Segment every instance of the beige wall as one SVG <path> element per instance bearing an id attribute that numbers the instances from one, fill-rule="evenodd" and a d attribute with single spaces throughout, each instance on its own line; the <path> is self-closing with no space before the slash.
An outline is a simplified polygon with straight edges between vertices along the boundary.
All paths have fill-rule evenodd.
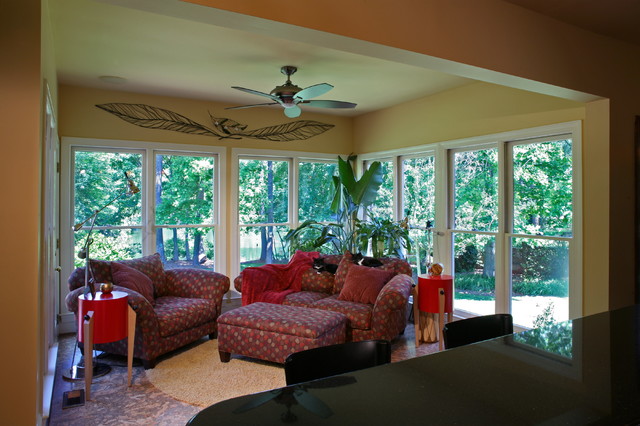
<path id="1" fill-rule="evenodd" d="M 5 389 L 0 400 L 0 418 L 3 424 L 20 425 L 32 425 L 36 423 L 39 403 L 38 365 L 39 361 L 39 296 L 40 192 L 41 145 L 40 141 L 41 93 L 40 55 L 41 7 L 40 0 L 26 0 L 19 2 L 3 2 L 0 11 L 0 50 L 4 58 L 0 63 L 0 141 L 3 163 L 0 169 L 0 192 L 5 203 L 0 212 L 2 243 L 0 247 L 0 268 L 2 272 L 2 296 L 0 300 L 0 326 L 4 350 L 0 351 L 0 363 L 4 366 L 0 373 L 0 381 Z"/>
<path id="2" fill-rule="evenodd" d="M 354 121 L 354 151 L 360 153 L 372 152 L 464 138 L 575 120 L 584 119 L 584 103 L 577 102 L 486 83 L 473 83 L 468 85 L 402 104 L 398 106 L 359 116 Z"/>
<path id="3" fill-rule="evenodd" d="M 586 217 L 583 225 L 586 233 L 602 232 L 609 241 L 607 253 L 601 253 L 601 263 L 606 263 L 609 273 L 608 280 L 599 284 L 607 287 L 608 307 L 614 308 L 632 304 L 636 293 L 634 224 L 635 220 L 634 166 L 634 116 L 640 114 L 640 47 L 588 32 L 500 0 L 405 0 L 402 8 L 385 0 L 370 0 L 364 8 L 361 2 L 346 2 L 339 0 L 327 0 L 320 3 L 295 3 L 281 9 L 277 0 L 249 0 L 242 2 L 227 0 L 189 0 L 193 2 L 275 21 L 268 23 L 275 32 L 299 34 L 305 27 L 334 35 L 324 34 L 324 44 L 339 43 L 353 51 L 366 48 L 382 57 L 432 64 L 443 71 L 519 88 L 525 88 L 572 99 L 597 100 L 583 93 L 610 99 L 608 121 L 600 116 L 595 120 L 598 126 L 610 126 L 606 131 L 597 131 L 599 138 L 595 142 L 608 148 L 585 149 L 586 163 L 592 165 L 599 161 L 610 165 L 598 170 L 592 167 L 590 181 L 600 181 L 599 194 L 591 193 L 594 188 L 585 188 L 585 211 L 602 208 L 593 204 L 596 198 L 608 201 L 609 220 L 605 223 L 592 216 Z M 352 40 L 376 43 L 401 50 L 378 49 Z M 607 113 L 600 108 L 592 108 L 591 116 Z"/>

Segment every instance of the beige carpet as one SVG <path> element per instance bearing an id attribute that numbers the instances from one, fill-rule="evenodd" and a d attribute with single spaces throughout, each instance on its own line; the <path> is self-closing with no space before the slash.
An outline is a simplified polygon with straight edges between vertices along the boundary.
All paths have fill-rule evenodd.
<path id="1" fill-rule="evenodd" d="M 247 358 L 239 359 L 233 357 L 229 363 L 221 363 L 218 355 L 217 340 L 205 342 L 191 349 L 158 363 L 155 368 L 145 371 L 148 380 L 158 389 L 176 399 L 190 404 L 205 407 L 220 401 L 243 395 L 264 391 L 285 386 L 284 369 L 276 364 L 264 362 Z"/>

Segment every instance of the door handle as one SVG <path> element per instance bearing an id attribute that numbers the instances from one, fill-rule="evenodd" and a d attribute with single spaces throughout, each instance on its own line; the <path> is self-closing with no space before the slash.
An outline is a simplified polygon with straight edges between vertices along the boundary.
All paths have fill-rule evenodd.
<path id="1" fill-rule="evenodd" d="M 62 270 L 61 266 L 57 266 L 55 269 L 55 271 L 59 272 L 63 271 Z"/>

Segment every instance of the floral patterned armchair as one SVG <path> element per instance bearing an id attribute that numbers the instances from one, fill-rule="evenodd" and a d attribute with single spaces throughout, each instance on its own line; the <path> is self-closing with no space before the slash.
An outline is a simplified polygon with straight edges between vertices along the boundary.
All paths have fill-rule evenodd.
<path id="1" fill-rule="evenodd" d="M 197 340 L 206 335 L 214 339 L 217 334 L 217 317 L 220 315 L 223 295 L 228 291 L 230 285 L 229 278 L 216 272 L 199 269 L 165 269 L 158 253 L 143 258 L 113 262 L 91 259 L 91 267 L 97 283 L 108 281 L 114 283 L 113 289 L 129 293 L 128 302 L 137 313 L 134 357 L 141 359 L 145 368 L 153 368 L 158 356 Z M 112 274 L 112 263 L 118 263 L 118 269 L 123 265 L 143 273 L 153 283 L 151 300 L 135 290 L 120 286 Z M 84 268 L 77 268 L 71 275 L 68 281 L 70 291 L 65 300 L 68 310 L 74 312 L 77 321 L 78 298 L 84 291 Z M 97 344 L 95 349 L 120 355 L 127 355 L 127 343 L 125 339 L 116 342 Z"/>

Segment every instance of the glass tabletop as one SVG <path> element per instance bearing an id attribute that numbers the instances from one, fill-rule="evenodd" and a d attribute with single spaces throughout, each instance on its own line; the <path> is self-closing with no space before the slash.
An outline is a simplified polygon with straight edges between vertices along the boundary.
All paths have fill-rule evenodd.
<path id="1" fill-rule="evenodd" d="M 640 310 L 638 305 L 603 313 L 412 359 L 330 378 L 223 401 L 203 410 L 189 422 L 193 425 L 267 425 L 293 422 L 306 425 L 422 425 L 426 424 L 521 425 L 637 424 L 640 420 Z"/>

